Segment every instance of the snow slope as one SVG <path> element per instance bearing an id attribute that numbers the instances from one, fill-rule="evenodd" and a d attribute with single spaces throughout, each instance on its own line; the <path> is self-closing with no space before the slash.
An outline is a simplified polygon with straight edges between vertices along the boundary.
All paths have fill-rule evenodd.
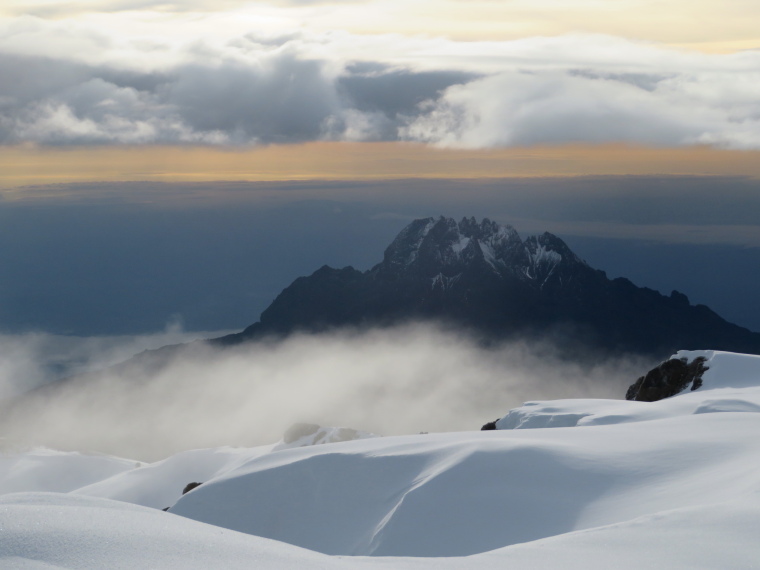
<path id="1" fill-rule="evenodd" d="M 112 476 L 74 490 L 74 494 L 112 499 L 149 507 L 161 509 L 172 506 L 182 495 L 182 491 L 188 483 L 195 482 L 202 483 L 230 470 L 241 463 L 268 452 L 267 447 L 247 449 L 225 447 L 225 448 L 195 450 L 179 453 L 164 460 Z"/>
<path id="2" fill-rule="evenodd" d="M 39 449 L 18 453 L 0 453 L 0 495 L 16 492 L 43 491 L 66 492 L 121 501 L 161 509 L 172 506 L 180 497 L 186 485 L 192 482 L 205 482 L 227 472 L 245 462 L 273 451 L 377 436 L 372 434 L 346 428 L 313 426 L 315 430 L 293 440 L 281 441 L 273 445 L 250 448 L 237 448 L 227 447 L 186 451 L 151 464 L 108 456 Z"/>
<path id="3" fill-rule="evenodd" d="M 698 357 L 705 357 L 708 369 L 702 377 L 702 386 L 692 392 L 688 387 L 678 396 L 654 402 L 642 402 L 619 400 L 561 400 L 542 402 L 528 402 L 510 412 L 496 423 L 497 429 L 516 429 L 585 426 L 636 422 L 695 414 L 722 412 L 760 412 L 760 356 L 714 351 L 680 351 L 671 358 L 685 358 L 690 361 Z"/>
<path id="4" fill-rule="evenodd" d="M 207 570 L 212 568 L 286 570 L 322 569 L 339 570 L 447 570 L 476 568 L 485 570 L 509 568 L 535 569 L 560 567 L 566 570 L 640 570 L 644 568 L 664 568 L 671 570 L 749 569 L 757 567 L 758 554 L 757 537 L 760 530 L 760 506 L 754 501 L 703 506 L 665 512 L 615 525 L 567 534 L 463 558 L 363 558 L 331 557 L 283 543 L 222 529 L 152 509 L 109 500 L 50 493 L 18 493 L 0 498 L 0 567 L 21 570 L 48 570 L 53 567 L 82 570 L 122 569 Z"/>
<path id="5" fill-rule="evenodd" d="M 294 448 L 285 443 L 254 449 L 197 450 L 135 469 L 134 462 L 112 458 L 69 457 L 75 477 L 52 493 L 16 493 L 0 497 L 0 567 L 43 568 L 52 565 L 65 568 L 360 568 L 585 568 L 754 568 L 760 561 L 760 413 L 760 357 L 706 351 L 678 355 L 708 358 L 702 387 L 656 403 L 609 400 L 571 400 L 529 403 L 510 412 L 496 424 L 500 427 L 533 428 L 376 438 Z M 4 492 L 20 490 L 23 478 L 13 474 L 12 466 L 37 462 L 29 491 L 57 483 L 38 456 L 2 456 Z M 191 480 L 204 483 L 182 497 L 182 488 Z M 304 435 L 290 444 L 316 443 Z M 319 430 L 321 440 L 335 431 Z M 157 509 L 172 504 L 169 514 Z"/>
<path id="6" fill-rule="evenodd" d="M 70 452 L 62 452 L 46 449 L 34 449 L 23 453 L 0 453 L 0 495 L 9 493 L 25 491 L 43 491 L 68 492 L 101 480 L 132 470 L 139 462 L 102 455 L 87 455 Z"/>
<path id="7" fill-rule="evenodd" d="M 172 505 L 182 496 L 182 492 L 188 483 L 195 482 L 203 483 L 230 471 L 243 463 L 278 450 L 318 445 L 361 438 L 376 437 L 371 434 L 346 428 L 324 427 L 314 425 L 315 430 L 294 439 L 287 438 L 274 445 L 251 448 L 235 448 L 229 447 L 195 450 L 180 453 L 158 462 L 140 468 L 121 473 L 75 490 L 77 494 L 113 499 L 150 507 L 163 509 Z"/>
<path id="8" fill-rule="evenodd" d="M 155 510 L 122 502 L 59 494 L 37 493 L 10 494 L 0 499 L 0 568 L 72 568 L 97 570 L 123 568 L 145 569 L 150 568 L 188 570 L 195 569 L 292 568 L 319 567 L 313 561 L 319 558 L 310 552 L 294 548 L 284 548 L 270 541 L 212 527 Z"/>
<path id="9" fill-rule="evenodd" d="M 172 509 L 173 513 L 238 531 L 272 538 L 330 554 L 400 556 L 462 556 L 583 529 L 620 522 L 661 511 L 741 499 L 760 489 L 760 440 L 752 435 L 760 432 L 760 414 L 722 413 L 589 428 L 498 431 L 386 438 L 333 445 L 330 451 L 311 447 L 258 457 L 182 497 Z"/>

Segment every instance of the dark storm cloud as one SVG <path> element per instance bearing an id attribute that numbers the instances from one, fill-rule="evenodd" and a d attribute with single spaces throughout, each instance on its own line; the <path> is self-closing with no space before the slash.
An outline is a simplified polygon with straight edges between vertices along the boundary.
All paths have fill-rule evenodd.
<path id="1" fill-rule="evenodd" d="M 417 116 L 422 103 L 435 98 L 445 89 L 452 85 L 467 83 L 479 75 L 461 72 L 413 72 L 406 70 L 395 70 L 379 65 L 365 65 L 356 64 L 348 68 L 351 73 L 339 78 L 338 85 L 340 92 L 353 108 L 363 114 L 373 114 L 382 118 L 378 123 L 372 138 L 376 140 L 393 140 L 397 138 L 399 125 L 409 118 Z"/>
<path id="2" fill-rule="evenodd" d="M 343 138 L 367 140 L 395 139 L 401 122 L 415 112 L 418 104 L 450 86 L 471 78 L 472 74 L 456 72 L 414 72 L 377 65 L 370 74 L 367 66 L 348 66 L 344 72 L 333 73 L 325 61 L 307 59 L 281 52 L 250 63 L 229 59 L 211 63 L 188 63 L 163 72 L 141 72 L 104 66 L 94 67 L 63 60 L 0 54 L 0 73 L 9 80 L 0 84 L 0 141 L 7 144 L 29 141 L 44 144 L 149 143 L 266 144 Z M 271 38 L 275 43 L 288 40 Z"/>
<path id="3" fill-rule="evenodd" d="M 57 59 L 0 53 L 0 141 L 6 144 L 29 142 L 44 144 L 264 144 L 324 140 L 412 140 L 444 146 L 479 148 L 516 145 L 623 142 L 659 146 L 706 144 L 739 149 L 760 148 L 760 55 L 752 52 L 722 56 L 682 56 L 613 39 L 565 37 L 543 46 L 504 42 L 487 48 L 501 54 L 493 57 L 455 55 L 467 47 L 450 41 L 445 47 L 453 56 L 410 55 L 407 62 L 367 59 L 367 53 L 383 53 L 373 47 L 376 40 L 326 34 L 252 32 L 215 47 L 198 41 L 175 52 L 173 57 L 152 53 L 169 47 L 134 41 L 126 50 L 148 70 L 150 59 L 163 62 L 151 71 L 124 67 L 104 57 L 99 65 L 85 65 L 63 55 Z M 354 62 L 344 56 L 355 44 L 362 47 Z M 628 55 L 618 63 L 612 57 L 616 50 Z M 104 45 L 104 53 L 118 52 L 117 46 Z M 577 45 L 586 46 L 574 59 Z M 92 42 L 109 42 L 98 36 Z M 416 50 L 428 45 L 422 39 Z M 639 55 L 645 63 L 634 63 Z"/>
<path id="4" fill-rule="evenodd" d="M 227 62 L 217 66 L 190 65 L 178 70 L 175 80 L 159 94 L 162 99 L 175 107 L 177 113 L 194 132 L 220 132 L 234 143 L 263 142 L 295 142 L 323 138 L 326 120 L 340 113 L 340 103 L 333 83 L 326 77 L 321 63 L 285 56 L 256 67 Z"/>
<path id="5" fill-rule="evenodd" d="M 92 72 L 87 66 L 77 63 L 37 57 L 32 57 L 9 54 L 0 54 L 0 75 L 3 79 L 0 88 L 5 106 L 14 103 L 22 105 L 26 102 L 48 98 L 84 82 L 92 77 Z"/>

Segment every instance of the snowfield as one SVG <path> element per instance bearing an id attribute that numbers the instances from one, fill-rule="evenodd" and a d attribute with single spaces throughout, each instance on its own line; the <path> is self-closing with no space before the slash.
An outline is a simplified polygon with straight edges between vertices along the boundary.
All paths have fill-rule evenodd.
<path id="1" fill-rule="evenodd" d="M 655 403 L 614 400 L 568 400 L 526 403 L 497 421 L 498 430 L 385 437 L 334 428 L 304 429 L 275 445 L 247 449 L 223 448 L 184 452 L 150 465 L 113 457 L 40 450 L 0 454 L 0 567 L 7 568 L 397 568 L 596 568 L 735 569 L 760 568 L 760 396 L 760 357 L 708 351 L 678 353 L 678 357 L 707 359 L 702 387 Z M 182 495 L 190 481 L 203 484 Z"/>

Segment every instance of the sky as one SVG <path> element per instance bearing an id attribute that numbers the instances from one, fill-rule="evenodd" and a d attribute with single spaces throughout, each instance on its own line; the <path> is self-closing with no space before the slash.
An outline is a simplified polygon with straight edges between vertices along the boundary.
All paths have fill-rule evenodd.
<path id="1" fill-rule="evenodd" d="M 452 0 L 305 2 L 157 2 L 143 1 L 23 2 L 11 0 L 0 11 L 0 71 L 4 78 L 0 100 L 0 143 L 16 146 L 120 145 L 155 146 L 253 147 L 328 141 L 421 143 L 443 148 L 484 149 L 546 145 L 622 143 L 637 146 L 672 147 L 703 145 L 724 149 L 756 151 L 760 143 L 758 115 L 758 35 L 753 26 L 760 9 L 751 1 L 657 2 L 638 0 L 505 2 Z"/>
<path id="2" fill-rule="evenodd" d="M 514 225 L 523 235 L 548 230 L 557 233 L 594 266 L 665 293 L 676 288 L 735 322 L 760 331 L 760 309 L 752 297 L 760 281 L 760 208 L 757 201 L 760 154 L 760 7 L 755 1 L 549 0 L 283 1 L 7 0 L 0 7 L 0 239 L 0 331 L 38 331 L 74 335 L 150 333 L 180 320 L 189 330 L 234 329 L 252 323 L 283 286 L 326 263 L 368 268 L 380 260 L 383 248 L 411 218 L 430 215 L 483 216 Z"/>

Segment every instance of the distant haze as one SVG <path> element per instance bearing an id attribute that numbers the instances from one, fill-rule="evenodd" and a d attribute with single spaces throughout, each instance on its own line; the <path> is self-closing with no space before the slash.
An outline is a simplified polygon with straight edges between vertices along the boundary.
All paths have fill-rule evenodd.
<path id="1" fill-rule="evenodd" d="M 582 258 L 611 277 L 623 276 L 669 295 L 674 288 L 689 296 L 692 303 L 705 303 L 726 319 L 760 331 L 760 305 L 754 301 L 760 281 L 760 181 L 737 177 L 655 177 L 645 176 L 464 180 L 315 181 L 268 183 L 102 183 L 37 186 L 0 202 L 0 332 L 34 331 L 85 336 L 153 333 L 164 330 L 168 323 L 181 322 L 187 331 L 240 329 L 258 320 L 259 314 L 294 278 L 311 273 L 323 265 L 367 269 L 381 260 L 384 248 L 412 218 L 440 215 L 485 217 L 513 225 L 524 236 L 545 231 L 556 233 Z"/>

